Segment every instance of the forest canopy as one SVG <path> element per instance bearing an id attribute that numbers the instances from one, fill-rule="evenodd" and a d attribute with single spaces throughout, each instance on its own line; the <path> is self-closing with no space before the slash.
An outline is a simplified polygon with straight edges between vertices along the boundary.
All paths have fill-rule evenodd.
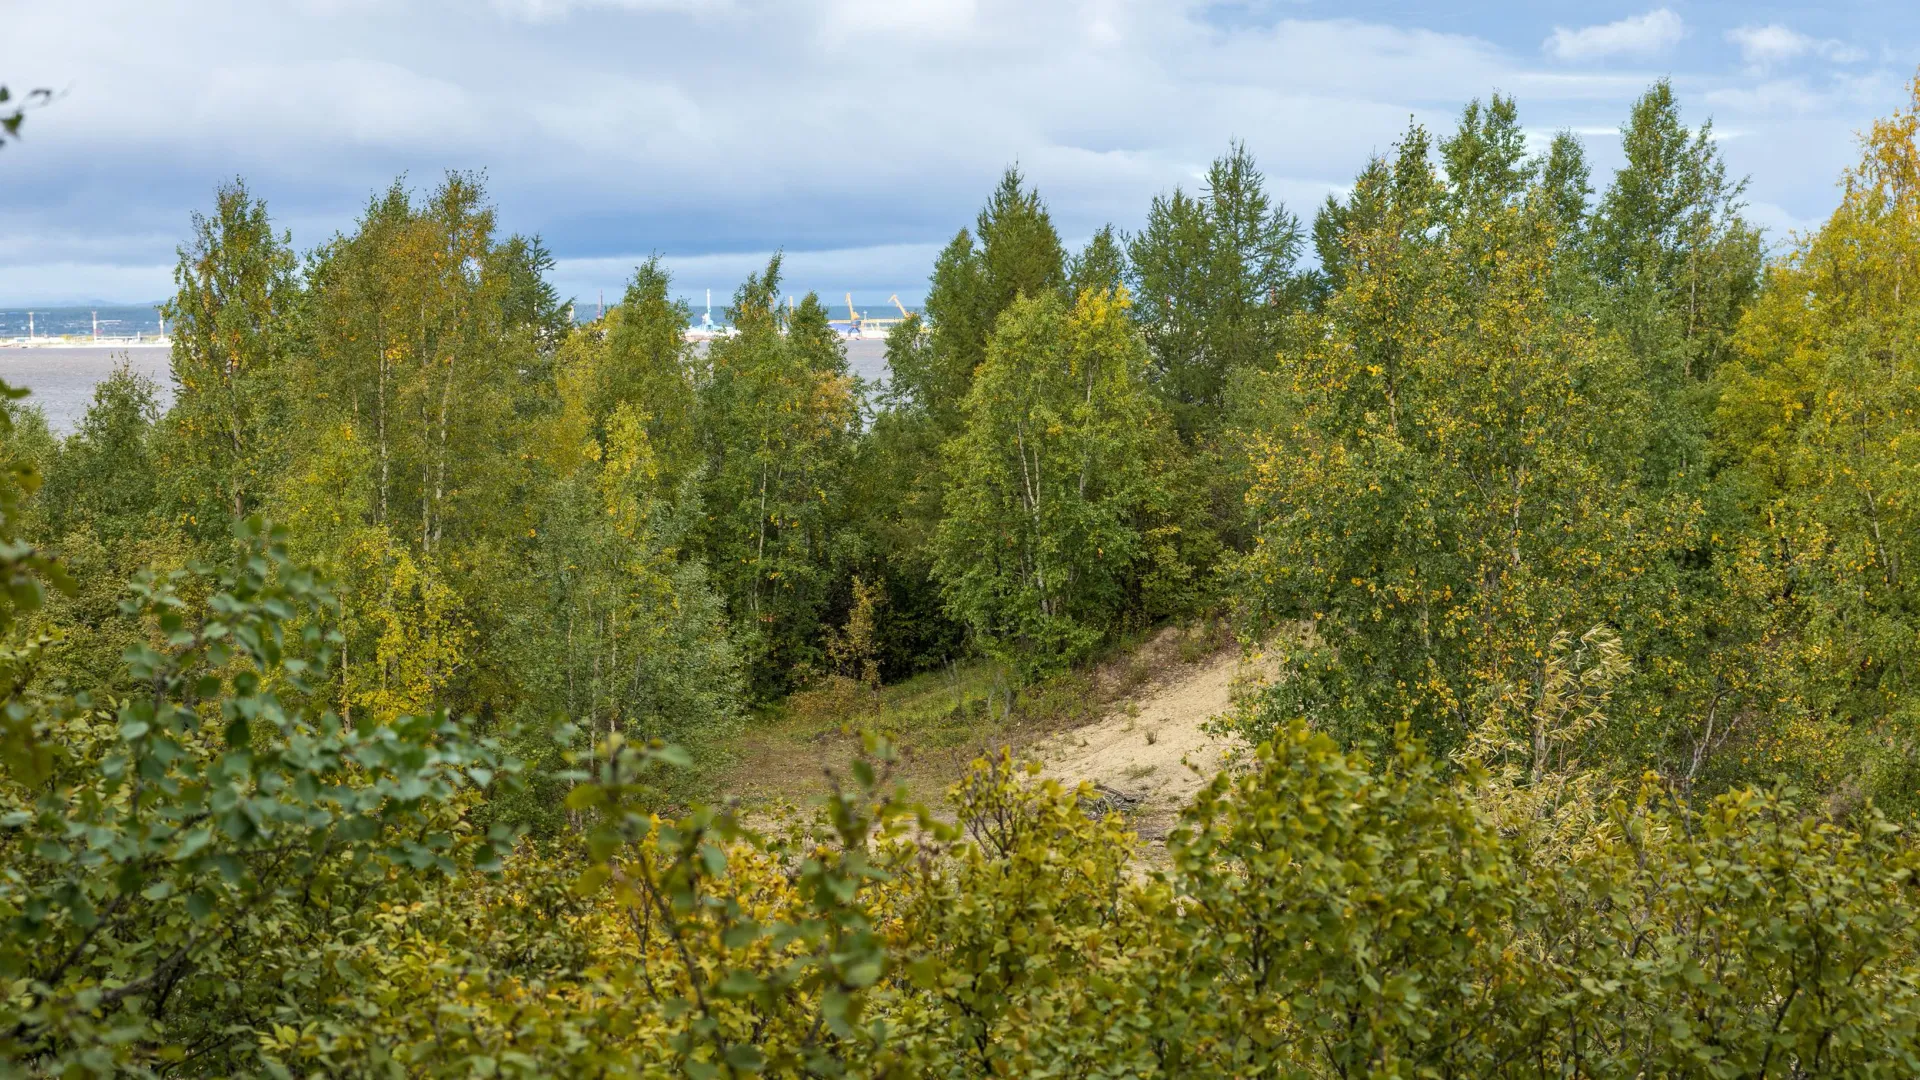
<path id="1" fill-rule="evenodd" d="M 56 437 L 30 398 L 9 390 L 0 417 L 0 921 L 0 1056 L 37 1075 L 1178 1076 L 1908 1076 L 1920 1071 L 1920 845 L 1920 420 L 1920 79 L 1902 107 L 1864 133 L 1831 217 L 1806 235 L 1764 238 L 1705 121 L 1690 126 L 1669 83 L 1651 86 L 1622 124 L 1623 166 L 1596 178 L 1572 133 L 1530 151 L 1517 101 L 1494 94 L 1441 133 L 1413 125 L 1307 221 L 1272 197 L 1250 149 L 1231 144 L 1195 188 L 1155 197 L 1137 233 L 1104 228 L 1070 251 L 1039 192 L 1012 168 L 931 265 L 925 310 L 890 331 L 884 382 L 857 377 L 818 297 L 785 302 L 779 256 L 738 286 L 731 335 L 696 343 L 664 262 L 648 260 L 598 319 L 576 325 L 541 238 L 506 232 L 476 174 L 374 192 L 352 228 L 302 252 L 242 179 L 191 219 L 173 279 L 171 398 L 126 366 L 102 383 L 76 432 Z M 715 788 L 739 740 L 794 694 L 893 683 L 967 659 L 1039 686 L 1161 626 L 1220 619 L 1277 674 L 1218 724 L 1240 749 L 1151 846 L 1093 789 L 1062 787 L 1006 752 L 976 760 L 939 807 L 914 804 L 896 783 L 897 740 L 871 733 L 809 814 L 750 811 Z"/>

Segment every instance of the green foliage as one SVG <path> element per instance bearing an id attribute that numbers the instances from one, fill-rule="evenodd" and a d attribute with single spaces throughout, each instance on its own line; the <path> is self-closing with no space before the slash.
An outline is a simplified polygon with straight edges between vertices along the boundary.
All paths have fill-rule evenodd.
<path id="1" fill-rule="evenodd" d="M 697 440 L 693 427 L 695 402 L 689 348 L 684 332 L 690 317 L 685 304 L 670 298 L 670 277 L 656 256 L 637 268 L 621 302 L 609 312 L 604 335 L 577 335 L 574 340 L 587 344 L 604 342 L 604 353 L 596 355 L 588 404 L 589 413 L 600 427 L 622 402 L 645 410 L 648 438 L 661 459 L 667 484 L 675 483 L 692 468 Z"/>
<path id="2" fill-rule="evenodd" d="M 45 484 L 29 504 L 25 523 L 34 534 L 45 536 L 71 577 L 73 589 L 53 597 L 31 623 L 47 637 L 31 669 L 36 688 L 124 689 L 129 678 L 122 656 L 126 649 L 145 640 L 143 628 L 120 608 L 125 582 L 138 571 L 154 567 L 177 569 L 193 556 L 189 545 L 165 511 L 165 437 L 159 422 L 158 387 L 123 363 L 95 387 L 94 400 L 76 432 L 55 446 L 39 421 L 22 433 L 24 450 L 44 461 Z"/>
<path id="3" fill-rule="evenodd" d="M 1084 249 L 1070 260 L 1067 267 L 1067 294 L 1076 298 L 1083 292 L 1090 291 L 1112 293 L 1124 287 L 1128 271 L 1126 251 L 1111 225 L 1106 225 L 1096 232 Z"/>
<path id="4" fill-rule="evenodd" d="M 1002 318 L 965 404 L 966 430 L 947 445 L 948 473 L 955 478 L 935 543 L 936 571 L 951 610 L 970 627 L 988 650 L 1031 673 L 1083 657 L 1122 620 L 1161 555 L 1150 531 L 1168 504 L 1162 484 L 1171 455 L 1170 432 L 1144 384 L 1146 351 L 1125 315 L 1126 295 L 1086 292 L 1070 308 L 1054 295 L 1018 300 Z"/>
<path id="5" fill-rule="evenodd" d="M 1852 800 L 1864 791 L 1909 812 L 1914 808 L 1916 689 L 1912 668 L 1915 465 L 1914 259 L 1920 243 L 1913 221 L 1920 198 L 1920 151 L 1915 150 L 1920 91 L 1906 108 L 1876 125 L 1863 141 L 1862 161 L 1846 175 L 1844 199 L 1830 220 L 1770 271 L 1763 293 L 1741 326 L 1720 381 L 1715 447 L 1727 463 L 1721 487 L 1752 521 L 1743 568 L 1761 597 L 1772 663 L 1792 668 L 1779 699 L 1784 723 L 1759 733 L 1763 740 L 1745 752 L 1762 760 L 1783 759 L 1808 770 L 1806 780 Z"/>
<path id="6" fill-rule="evenodd" d="M 155 458 L 155 428 L 160 416 L 157 385 L 122 361 L 107 378 L 94 387 L 94 398 L 76 433 L 64 442 L 48 471 L 43 496 L 49 527 L 58 535 L 81 529 L 109 543 L 125 541 L 155 526 L 149 517 L 157 502 L 159 474 Z"/>
<path id="7" fill-rule="evenodd" d="M 1024 178 L 1016 166 L 1008 168 L 975 223 L 979 242 L 979 305 L 987 328 L 1021 296 L 1036 297 L 1065 286 L 1066 256 L 1045 205 L 1035 190 L 1023 187 Z"/>
<path id="8" fill-rule="evenodd" d="M 1544 805 L 1502 822 L 1482 809 L 1494 792 L 1443 779 L 1430 758 L 1406 742 L 1378 769 L 1337 751 L 1330 739 L 1295 724 L 1280 732 L 1247 775 L 1221 778 L 1199 796 L 1170 845 L 1176 877 L 1194 918 L 1194 979 L 1211 989 L 1208 1013 L 1234 1073 L 1283 1064 L 1312 1075 L 1713 1075 L 1799 1072 L 1889 1076 L 1916 1052 L 1908 1004 L 1915 926 L 1896 900 L 1914 854 L 1881 819 L 1854 833 L 1801 815 L 1788 796 L 1730 795 L 1699 809 L 1667 805 L 1652 791 L 1598 794 L 1585 820 L 1548 817 Z"/>
<path id="9" fill-rule="evenodd" d="M 273 442 L 285 419 L 283 369 L 290 344 L 292 309 L 298 290 L 289 235 L 274 233 L 264 201 L 253 198 L 241 180 L 218 187 L 212 216 L 193 216 L 193 239 L 180 249 L 175 274 L 176 294 L 162 309 L 173 328 L 172 374 L 177 398 L 167 417 L 172 430 L 166 442 L 177 502 L 191 530 L 207 538 L 218 537 L 230 520 L 254 512 L 274 471 Z"/>
<path id="10" fill-rule="evenodd" d="M 1202 790 L 1169 839 L 1164 869 L 1130 869 L 1136 843 L 1119 818 L 1092 812 L 1091 792 L 1037 779 L 1005 755 L 977 762 L 952 792 L 950 827 L 889 789 L 890 747 L 873 740 L 806 829 L 763 836 L 724 805 L 664 816 L 649 811 L 660 772 L 684 761 L 673 748 L 608 740 L 585 759 L 567 803 L 588 820 L 577 854 L 522 846 L 498 880 L 471 877 L 479 919 L 450 919 L 448 889 L 431 889 L 379 921 L 350 956 L 359 987 L 380 988 L 354 1015 L 293 995 L 257 1037 L 263 1059 L 353 1072 L 402 1063 L 412 1072 L 597 1073 L 619 1076 L 886 1075 L 1379 1076 L 1903 1075 L 1920 1060 L 1914 918 L 1906 899 L 1917 857 L 1910 841 L 1876 815 L 1852 830 L 1802 814 L 1790 793 L 1727 795 L 1699 808 L 1671 803 L 1654 786 L 1586 792 L 1585 804 L 1554 804 L 1475 769 L 1449 771 L 1408 740 L 1376 765 L 1296 723 Z"/>
<path id="11" fill-rule="evenodd" d="M 547 276 L 554 268 L 555 260 L 540 238 L 515 235 L 498 244 L 491 255 L 497 264 L 496 272 L 505 279 L 501 297 L 502 321 L 510 331 L 517 330 L 530 335 L 540 356 L 548 356 L 565 340 L 572 329 L 570 319 L 571 301 L 563 301 Z"/>
<path id="12" fill-rule="evenodd" d="M 1286 425 L 1257 435 L 1252 503 L 1261 522 L 1258 545 L 1245 564 L 1247 600 L 1277 618 L 1306 620 L 1312 627 L 1288 660 L 1295 674 L 1275 684 L 1257 732 L 1301 714 L 1345 739 L 1380 739 L 1400 721 L 1444 747 L 1463 737 L 1484 700 L 1532 693 L 1552 635 L 1622 621 L 1625 612 L 1659 588 L 1646 569 L 1687 535 L 1686 507 L 1644 507 L 1629 482 L 1639 415 L 1627 375 L 1579 319 L 1548 302 L 1556 238 L 1537 191 L 1518 202 L 1482 184 L 1444 193 L 1480 219 L 1433 231 L 1438 180 L 1423 181 L 1427 142 L 1416 134 L 1402 144 L 1399 160 L 1364 173 L 1341 236 L 1343 279 L 1298 355 L 1287 357 L 1266 393 L 1284 403 Z M 1447 146 L 1459 156 L 1472 131 Z"/>
<path id="13" fill-rule="evenodd" d="M 50 586 L 55 594 L 73 594 L 76 586 L 63 567 L 27 533 L 28 502 L 43 482 L 39 463 L 50 456 L 52 440 L 38 411 L 18 405 L 27 392 L 0 381 L 0 504 L 0 670 L 12 695 L 17 695 L 33 679 L 38 660 L 52 636 L 24 625 L 43 608 Z M 52 750 L 35 737 L 27 715 L 9 707 L 0 710 L 0 764 L 8 770 L 32 771 Z"/>
<path id="14" fill-rule="evenodd" d="M 781 260 L 776 255 L 762 275 L 751 275 L 736 296 L 732 314 L 739 334 L 711 346 L 698 390 L 697 425 L 707 460 L 701 495 L 708 510 L 699 543 L 738 632 L 753 687 L 762 692 L 787 688 L 821 666 L 820 628 L 831 585 L 837 524 L 844 514 L 844 481 L 859 418 L 859 387 L 847 371 L 844 350 L 817 299 L 810 294 L 789 316 L 777 304 Z"/>
<path id="15" fill-rule="evenodd" d="M 6 1055 L 52 1073 L 107 1073 L 189 1062 L 209 1072 L 249 1059 L 248 1028 L 265 1023 L 275 1006 L 352 972 L 328 956 L 376 890 L 427 886 L 433 878 L 499 857 L 460 820 L 458 808 L 513 765 L 441 715 L 357 728 L 305 706 L 320 687 L 335 641 L 327 626 L 334 599 L 310 574 L 290 566 L 276 536 L 254 520 L 240 528 L 243 557 L 212 580 L 203 610 L 183 601 L 181 574 L 137 578 L 127 605 L 151 620 L 158 646 L 135 646 L 126 658 L 140 690 L 110 701 L 83 695 L 9 702 L 50 752 L 0 780 L 7 873 L 0 879 L 0 916 L 9 921 L 0 966 L 11 990 L 0 1013 Z"/>
<path id="16" fill-rule="evenodd" d="M 935 419 L 915 403 L 901 399 L 889 385 L 883 392 L 884 407 L 873 417 L 859 439 L 849 471 L 848 501 L 854 516 L 852 527 L 859 546 L 848 553 L 855 571 L 884 591 L 877 629 L 882 670 L 891 681 L 938 665 L 963 652 L 963 628 L 947 615 L 933 571 L 933 539 L 944 513 L 946 473 L 941 456 L 942 434 Z M 916 316 L 890 331 L 888 343 L 889 368 L 898 372 L 896 357 L 922 354 L 930 346 Z"/>
<path id="17" fill-rule="evenodd" d="M 588 733 L 639 739 L 671 739 L 708 761 L 738 729 L 741 696 L 740 663 L 720 597 L 708 584 L 703 563 L 684 557 L 700 518 L 697 492 L 664 488 L 660 466 L 635 406 L 619 404 L 598 440 L 582 431 L 568 432 L 579 447 L 570 471 L 553 476 L 543 504 L 536 560 L 529 568 L 536 593 L 514 611 L 502 637 L 516 675 L 519 715 L 530 727 L 554 713 L 570 717 Z M 540 780 L 509 812 L 517 818 L 556 827 L 557 799 L 552 785 Z M 532 738 L 520 750 L 534 764 L 555 765 L 559 748 Z"/>
<path id="18" fill-rule="evenodd" d="M 370 487 L 372 522 L 427 557 L 444 543 L 486 528 L 494 510 L 485 481 L 509 466 L 495 433 L 511 423 L 511 391 L 532 341 L 518 344 L 505 332 L 502 300 L 514 276 L 494 270 L 494 216 L 475 177 L 452 174 L 419 206 L 398 182 L 373 201 L 354 235 L 334 239 L 309 271 L 309 346 L 301 379 L 315 389 L 305 427 L 311 439 L 345 421 L 374 448 L 373 471 L 359 482 Z"/>
<path id="19" fill-rule="evenodd" d="M 9 1068 L 50 1075 L 1161 1076 L 1908 1076 L 1920 1070 L 1920 931 L 1913 917 L 1915 728 L 1912 478 L 1920 100 L 1872 129 L 1834 218 L 1769 270 L 1707 127 L 1689 131 L 1665 82 L 1640 100 L 1622 133 L 1627 162 L 1600 195 L 1571 134 L 1530 157 L 1514 100 L 1475 101 L 1438 141 L 1417 126 L 1314 220 L 1317 272 L 1295 268 L 1303 233 L 1235 144 L 1194 196 L 1172 191 L 1125 244 L 1109 226 L 1069 261 L 1039 195 L 1013 170 L 934 265 L 927 310 L 889 335 L 890 380 L 870 404 L 816 298 L 780 304 L 778 258 L 735 296 L 737 335 L 696 348 L 661 262 L 648 260 L 603 320 L 571 327 L 539 238 L 502 237 L 477 180 L 455 173 L 423 198 L 396 183 L 302 265 L 242 185 L 221 187 L 177 268 L 173 407 L 123 367 L 67 440 L 0 386 L 0 920 L 0 1052 Z M 1274 677 L 1219 724 L 1237 753 L 1151 845 L 1089 789 L 1068 790 L 1004 751 L 956 768 L 984 739 L 1090 717 L 1127 690 L 1076 664 L 1229 598 Z M 790 691 L 771 766 L 790 780 L 855 716 L 879 726 L 811 819 L 710 797 L 752 703 Z M 963 772 L 940 814 L 907 799 Z M 893 736 L 930 752 L 904 765 Z"/>
<path id="20" fill-rule="evenodd" d="M 1129 283 L 1136 305 L 1134 314 L 1152 354 L 1152 375 L 1183 435 L 1192 438 L 1217 426 L 1228 387 L 1236 372 L 1269 366 L 1279 350 L 1287 320 L 1305 298 L 1311 282 L 1294 269 L 1302 245 L 1299 222 L 1265 193 L 1265 181 L 1243 143 L 1211 164 L 1199 199 L 1178 190 L 1155 199 L 1143 230 L 1129 243 Z"/>
<path id="21" fill-rule="evenodd" d="M 1590 306 L 1606 330 L 1616 335 L 1642 366 L 1642 377 L 1654 400 L 1654 420 L 1644 467 L 1652 483 L 1697 487 L 1706 472 L 1706 417 L 1712 413 L 1712 376 L 1730 354 L 1731 339 L 1742 311 L 1755 297 L 1763 254 L 1758 230 L 1740 217 L 1745 182 L 1728 180 L 1709 122 L 1690 132 L 1681 122 L 1670 84 L 1662 80 L 1636 103 L 1621 135 L 1627 162 L 1603 196 L 1592 220 L 1589 249 L 1592 273 L 1599 287 Z"/>
<path id="22" fill-rule="evenodd" d="M 976 369 L 985 360 L 988 342 L 1001 315 L 1021 296 L 1036 298 L 1067 285 L 1066 255 L 1039 193 L 1026 187 L 1019 169 L 1010 167 L 978 216 L 975 235 L 963 229 L 936 258 L 925 308 L 932 323 L 929 347 L 923 352 L 902 355 L 915 363 L 892 369 L 895 392 L 926 410 L 946 436 L 959 427 L 961 409 Z"/>
<path id="23" fill-rule="evenodd" d="M 5 137 L 0 139 L 0 146 L 4 146 L 7 140 L 18 140 L 27 110 L 52 102 L 53 91 L 46 88 L 38 88 L 16 95 L 4 85 L 0 85 L 0 131 Z"/>

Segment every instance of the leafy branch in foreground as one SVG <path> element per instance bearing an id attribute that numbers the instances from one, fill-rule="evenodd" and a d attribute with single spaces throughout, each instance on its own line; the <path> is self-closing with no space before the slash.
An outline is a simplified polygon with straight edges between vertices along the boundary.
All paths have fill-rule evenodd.
<path id="1" fill-rule="evenodd" d="M 4 146 L 8 139 L 18 140 L 20 130 L 23 125 L 26 111 L 49 104 L 54 98 L 53 90 L 45 88 L 35 88 L 16 96 L 6 85 L 0 85 L 0 131 L 5 134 L 0 140 L 0 146 Z"/>
<path id="2" fill-rule="evenodd" d="M 479 835 L 461 812 L 482 790 L 517 770 L 491 739 L 477 739 L 443 714 L 352 727 L 330 712 L 309 711 L 333 659 L 335 603 L 325 584 L 288 561 L 279 535 L 254 518 L 235 529 L 244 551 L 230 569 L 143 575 L 132 584 L 127 608 L 147 620 L 154 644 L 133 647 L 125 658 L 142 691 L 112 702 L 80 697 L 9 705 L 49 754 L 43 768 L 10 771 L 0 782 L 0 920 L 0 974 L 10 989 L 0 1005 L 0 1053 L 56 1071 L 205 1058 L 221 1061 L 282 995 L 311 992 L 342 974 L 320 964 L 331 943 L 355 935 L 355 920 L 370 903 L 426 888 L 454 872 L 499 866 L 497 844 L 509 835 Z M 186 598 L 201 587 L 209 594 L 203 611 Z"/>

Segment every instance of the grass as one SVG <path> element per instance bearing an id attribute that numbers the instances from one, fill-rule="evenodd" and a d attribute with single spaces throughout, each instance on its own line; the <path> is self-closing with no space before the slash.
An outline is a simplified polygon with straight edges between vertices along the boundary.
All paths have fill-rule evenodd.
<path id="1" fill-rule="evenodd" d="M 736 762 L 724 781 L 728 792 L 754 804 L 799 801 L 820 791 L 829 768 L 843 772 L 860 747 L 859 731 L 870 731 L 889 737 L 902 751 L 895 775 L 918 801 L 937 801 L 970 760 L 1006 744 L 1019 748 L 1051 733 L 1098 716 L 1087 674 L 1068 673 L 1026 688 L 1014 688 L 1003 667 L 986 660 L 970 660 L 872 691 L 842 678 L 796 694 L 763 716 L 741 743 Z"/>
<path id="2" fill-rule="evenodd" d="M 1208 623 L 1152 638 L 1145 633 L 1119 642 L 1094 663 L 1025 687 L 1015 687 L 1004 667 L 983 659 L 963 661 L 874 690 L 842 678 L 830 679 L 764 712 L 738 744 L 732 764 L 721 771 L 721 790 L 751 805 L 800 804 L 823 790 L 829 769 L 844 774 L 860 748 L 860 730 L 886 735 L 901 751 L 894 775 L 916 800 L 935 805 L 972 759 L 1010 745 L 1016 753 L 1046 737 L 1096 720 L 1111 704 L 1132 697 L 1166 669 L 1211 655 L 1227 637 L 1220 623 Z"/>

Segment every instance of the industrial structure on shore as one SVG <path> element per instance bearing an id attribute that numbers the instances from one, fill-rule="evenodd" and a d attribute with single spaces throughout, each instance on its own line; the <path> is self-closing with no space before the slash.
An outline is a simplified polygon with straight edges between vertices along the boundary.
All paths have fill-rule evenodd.
<path id="1" fill-rule="evenodd" d="M 924 319 L 908 309 L 896 294 L 890 296 L 887 301 L 898 311 L 898 315 L 873 316 L 855 307 L 849 291 L 845 295 L 847 317 L 829 320 L 829 327 L 848 339 L 883 338 L 895 327 L 914 317 Z M 686 336 L 689 341 L 704 341 L 733 336 L 734 328 L 728 324 L 715 322 L 713 314 L 711 289 L 707 289 L 705 307 L 697 323 L 689 327 Z M 790 310 L 795 307 L 795 299 L 791 295 L 786 300 Z"/>
<path id="2" fill-rule="evenodd" d="M 137 330 L 131 333 L 115 332 L 122 320 L 112 318 L 101 319 L 96 311 L 90 312 L 91 333 L 68 333 L 50 334 L 40 333 L 36 320 L 37 311 L 25 311 L 27 318 L 27 334 L 23 336 L 0 337 L 0 348 L 89 348 L 166 347 L 171 345 L 163 314 L 156 333 L 148 333 Z"/>

